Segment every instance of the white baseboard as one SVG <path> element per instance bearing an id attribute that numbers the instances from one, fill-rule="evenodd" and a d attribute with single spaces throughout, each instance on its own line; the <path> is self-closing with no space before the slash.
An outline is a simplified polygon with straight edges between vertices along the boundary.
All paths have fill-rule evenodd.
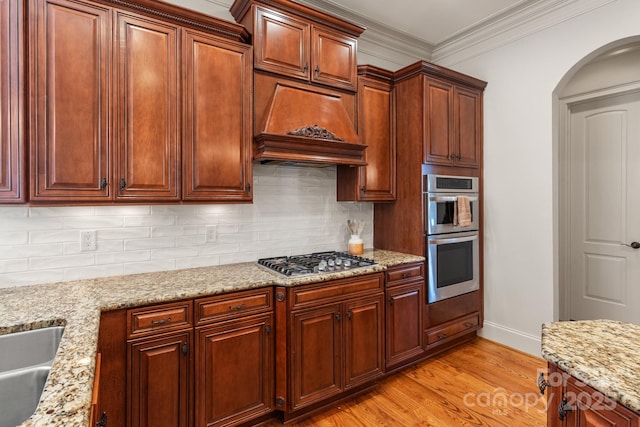
<path id="1" fill-rule="evenodd" d="M 491 340 L 527 353 L 537 357 L 541 357 L 541 341 L 540 336 L 537 336 L 526 333 L 485 320 L 483 328 L 478 331 L 478 335 L 484 338 Z"/>

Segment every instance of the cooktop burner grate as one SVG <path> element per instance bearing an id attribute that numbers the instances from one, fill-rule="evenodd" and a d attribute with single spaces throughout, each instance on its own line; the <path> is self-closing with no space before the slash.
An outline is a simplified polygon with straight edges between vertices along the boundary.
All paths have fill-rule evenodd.
<path id="1" fill-rule="evenodd" d="M 329 251 L 302 255 L 290 256 L 285 256 L 259 259 L 258 264 L 263 267 L 287 277 L 300 276 L 321 273 L 327 273 L 345 271 L 377 265 L 374 260 L 349 254 L 345 252 Z"/>

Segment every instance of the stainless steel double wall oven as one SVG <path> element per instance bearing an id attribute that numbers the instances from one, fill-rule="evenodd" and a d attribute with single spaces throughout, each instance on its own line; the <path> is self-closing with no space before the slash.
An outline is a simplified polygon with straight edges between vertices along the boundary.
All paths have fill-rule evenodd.
<path id="1" fill-rule="evenodd" d="M 432 303 L 479 289 L 479 205 L 478 178 L 472 177 L 425 174 L 423 178 L 423 200 L 426 236 L 427 278 L 427 302 Z M 468 198 L 471 216 L 470 225 L 460 226 L 456 220 L 459 198 L 463 196 Z"/>

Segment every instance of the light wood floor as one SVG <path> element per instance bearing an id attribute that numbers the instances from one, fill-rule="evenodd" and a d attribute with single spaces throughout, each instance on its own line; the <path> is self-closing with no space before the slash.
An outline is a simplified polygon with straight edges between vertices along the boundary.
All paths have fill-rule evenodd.
<path id="1" fill-rule="evenodd" d="M 446 427 L 471 426 L 538 427 L 546 425 L 546 397 L 539 395 L 536 383 L 539 369 L 546 369 L 546 362 L 542 359 L 525 354 L 482 338 L 477 338 L 472 342 L 414 366 L 408 368 L 382 381 L 375 391 L 363 395 L 353 400 L 291 426 L 302 427 L 313 426 L 326 427 L 401 426 L 423 426 Z M 279 422 L 271 421 L 265 425 L 271 427 L 279 426 Z"/>

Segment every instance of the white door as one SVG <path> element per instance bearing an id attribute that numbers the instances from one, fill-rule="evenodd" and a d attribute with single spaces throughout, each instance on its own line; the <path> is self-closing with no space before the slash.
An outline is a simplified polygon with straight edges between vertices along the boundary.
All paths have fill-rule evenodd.
<path id="1" fill-rule="evenodd" d="M 569 318 L 575 320 L 604 318 L 636 323 L 640 323 L 640 250 L 627 246 L 640 241 L 640 92 L 580 103 L 571 107 L 570 132 L 570 185 L 570 273 Z"/>

